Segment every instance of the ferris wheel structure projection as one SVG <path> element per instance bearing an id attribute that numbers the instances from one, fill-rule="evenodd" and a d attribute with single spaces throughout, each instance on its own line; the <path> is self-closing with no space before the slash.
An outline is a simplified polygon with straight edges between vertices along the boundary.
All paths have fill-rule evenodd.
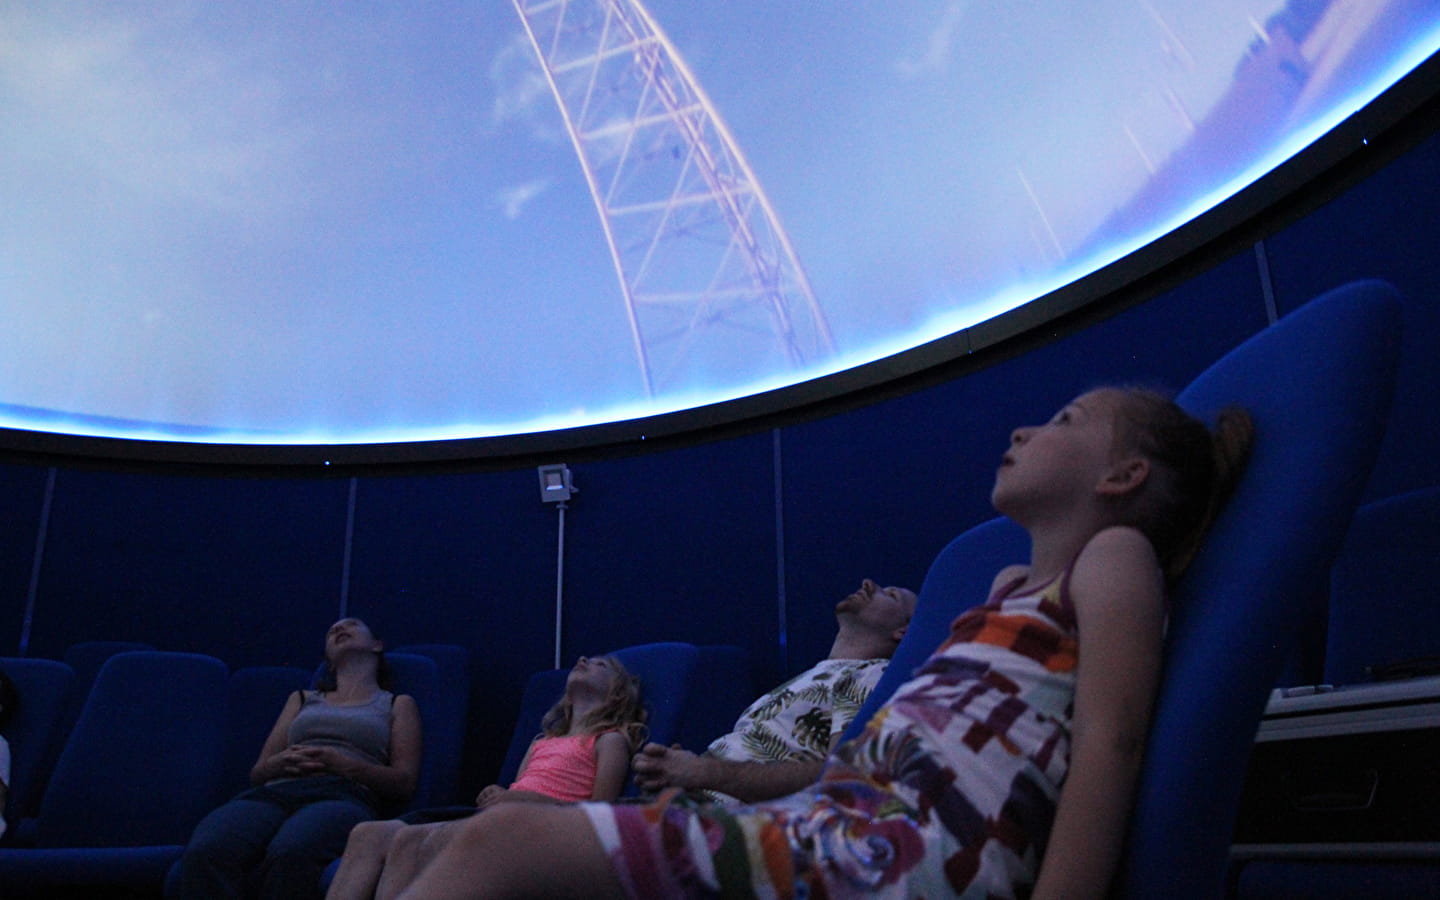
<path id="1" fill-rule="evenodd" d="M 679 54 L 638 0 L 513 0 L 553 93 L 582 168 L 617 275 L 635 351 L 647 394 L 652 398 L 701 390 L 717 383 L 763 385 L 774 373 L 793 373 L 822 363 L 835 352 L 832 334 L 796 254 L 740 148 Z"/>

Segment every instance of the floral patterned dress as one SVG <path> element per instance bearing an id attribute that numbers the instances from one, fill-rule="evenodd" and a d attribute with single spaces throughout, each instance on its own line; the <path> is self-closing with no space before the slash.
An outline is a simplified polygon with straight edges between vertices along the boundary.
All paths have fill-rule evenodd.
<path id="1" fill-rule="evenodd" d="M 780 800 L 728 809 L 693 804 L 673 790 L 647 805 L 582 804 L 625 889 L 632 897 L 1024 897 L 1033 885 L 1069 762 L 1070 717 L 1078 652 L 1075 613 L 1068 594 L 1069 570 L 1050 582 L 1020 594 L 1018 580 L 954 621 L 949 638 L 876 715 L 860 736 L 836 749 L 819 784 Z"/>

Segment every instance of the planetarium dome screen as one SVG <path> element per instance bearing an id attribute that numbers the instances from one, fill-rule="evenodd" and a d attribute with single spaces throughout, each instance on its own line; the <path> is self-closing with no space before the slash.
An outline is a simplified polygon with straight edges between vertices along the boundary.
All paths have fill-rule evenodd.
<path id="1" fill-rule="evenodd" d="M 1430 0 L 1104 0 L 1082 3 L 525 0 L 342 4 L 8 0 L 0 13 L 0 425 L 19 432 L 234 445 L 348 445 L 516 435 L 633 419 L 746 397 L 865 364 L 972 326 L 1074 282 L 1190 222 L 1311 145 L 1418 67 L 1440 47 L 1440 6 Z"/>

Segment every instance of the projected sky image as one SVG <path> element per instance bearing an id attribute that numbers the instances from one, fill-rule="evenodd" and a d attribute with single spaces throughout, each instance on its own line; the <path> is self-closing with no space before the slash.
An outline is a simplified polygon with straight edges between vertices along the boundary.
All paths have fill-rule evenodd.
<path id="1" fill-rule="evenodd" d="M 612 247 L 543 61 L 512 0 L 418 3 L 8 2 L 0 19 L 0 427 L 101 436 L 230 443 L 335 444 L 487 437 L 620 420 L 740 397 L 881 358 L 992 317 L 1116 260 L 1236 192 L 1353 113 L 1440 47 L 1440 5 L 1424 0 L 1112 0 L 1082 4 L 646 0 L 645 7 L 723 121 L 799 265 L 829 340 L 787 357 L 764 315 L 726 330 L 703 308 L 675 307 L 676 326 L 636 338 Z M 652 241 L 646 264 L 667 266 L 673 290 L 714 288 L 714 262 L 671 241 Z M 578 47 L 603 3 L 573 1 L 565 40 Z M 673 143 L 653 165 L 687 166 L 710 151 Z M 590 175 L 611 160 L 592 156 Z"/>

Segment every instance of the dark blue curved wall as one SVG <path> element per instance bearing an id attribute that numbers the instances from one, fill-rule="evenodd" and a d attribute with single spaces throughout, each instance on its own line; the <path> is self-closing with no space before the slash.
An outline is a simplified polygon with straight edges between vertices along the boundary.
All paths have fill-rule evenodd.
<path id="1" fill-rule="evenodd" d="M 1098 382 L 1146 380 L 1178 387 L 1268 321 L 1261 255 L 1248 248 L 1147 303 L 967 377 L 819 421 L 699 446 L 572 466 L 580 492 L 566 513 L 564 656 L 659 640 L 741 644 L 751 651 L 755 683 L 770 683 L 825 654 L 834 631 L 831 607 L 863 576 L 918 586 L 933 554 L 953 535 L 990 514 L 986 499 L 993 470 L 1012 426 L 1047 416 L 1070 396 Z M 0 464 L 0 655 L 58 656 L 74 641 L 113 637 L 217 655 L 234 665 L 315 662 L 322 628 L 343 609 L 369 619 L 392 644 L 435 641 L 463 644 L 473 650 L 474 714 L 466 789 L 491 780 L 503 754 L 525 677 L 552 662 L 558 511 L 539 502 L 534 468 L 496 473 L 313 479 L 173 476 Z M 1440 346 L 1440 138 L 1432 138 L 1343 195 L 1264 241 L 1263 251 L 1280 315 L 1337 283 L 1358 277 L 1388 278 L 1406 293 L 1409 305 L 1400 394 L 1369 500 L 1440 481 L 1440 424 L 1434 347 Z M 54 475 L 48 516 L 44 515 L 47 479 Z"/>

